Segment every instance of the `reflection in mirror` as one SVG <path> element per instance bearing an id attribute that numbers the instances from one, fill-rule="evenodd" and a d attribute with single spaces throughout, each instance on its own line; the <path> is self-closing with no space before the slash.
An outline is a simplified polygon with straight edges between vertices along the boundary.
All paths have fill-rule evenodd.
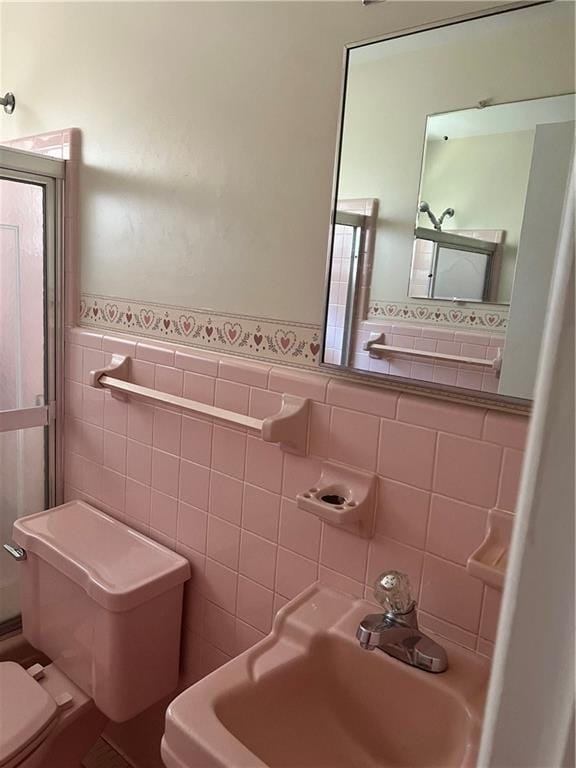
<path id="1" fill-rule="evenodd" d="M 339 154 L 323 362 L 432 384 L 530 400 L 532 392 L 548 293 L 574 145 L 574 8 L 571 3 L 555 2 L 479 18 L 349 48 Z"/>

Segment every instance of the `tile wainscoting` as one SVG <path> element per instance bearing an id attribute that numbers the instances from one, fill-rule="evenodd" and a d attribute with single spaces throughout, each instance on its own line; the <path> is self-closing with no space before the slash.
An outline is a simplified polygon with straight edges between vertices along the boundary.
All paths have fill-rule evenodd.
<path id="1" fill-rule="evenodd" d="M 382 569 L 395 568 L 408 573 L 419 605 L 421 626 L 483 655 L 491 656 L 499 612 L 500 594 L 468 575 L 464 563 L 483 539 L 490 507 L 514 510 L 527 427 L 527 418 L 364 386 L 317 373 L 253 362 L 145 339 L 106 335 L 81 328 L 70 328 L 66 336 L 65 497 L 83 499 L 189 558 L 194 575 L 186 588 L 182 651 L 182 686 L 189 685 L 266 636 L 278 609 L 316 579 L 354 595 L 371 597 L 373 580 Z M 133 357 L 132 378 L 136 383 L 262 418 L 277 412 L 283 392 L 312 399 L 307 457 L 284 454 L 277 445 L 266 443 L 249 432 L 132 399 L 122 403 L 107 392 L 87 386 L 89 372 L 104 365 L 115 352 Z M 324 524 L 296 507 L 295 495 L 316 481 L 322 458 L 378 473 L 377 532 L 372 540 L 364 540 Z M 143 768 L 160 766 L 158 748 L 163 725 L 163 707 L 139 722 L 111 728 L 114 741 Z"/>

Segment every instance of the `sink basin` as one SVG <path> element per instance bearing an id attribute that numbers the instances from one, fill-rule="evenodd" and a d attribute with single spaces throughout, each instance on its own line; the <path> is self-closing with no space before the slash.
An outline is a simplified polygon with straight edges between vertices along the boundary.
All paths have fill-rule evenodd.
<path id="1" fill-rule="evenodd" d="M 334 768 L 374 768 L 378 767 L 443 768 L 474 765 L 479 740 L 488 669 L 484 659 L 442 640 L 449 657 L 449 669 L 438 676 L 410 667 L 380 651 L 363 651 L 355 639 L 356 626 L 366 613 L 374 612 L 374 606 L 318 584 L 305 591 L 278 613 L 272 632 L 266 639 L 178 696 L 168 708 L 161 754 L 167 768 Z"/>

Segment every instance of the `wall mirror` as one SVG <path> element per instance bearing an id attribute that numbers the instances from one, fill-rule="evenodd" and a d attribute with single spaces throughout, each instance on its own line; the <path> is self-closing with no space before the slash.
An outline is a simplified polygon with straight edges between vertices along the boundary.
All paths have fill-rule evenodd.
<path id="1" fill-rule="evenodd" d="M 323 364 L 451 392 L 520 404 L 531 401 L 551 278 L 574 148 L 574 5 L 561 0 L 467 19 L 347 47 L 329 257 L 323 351 Z"/>

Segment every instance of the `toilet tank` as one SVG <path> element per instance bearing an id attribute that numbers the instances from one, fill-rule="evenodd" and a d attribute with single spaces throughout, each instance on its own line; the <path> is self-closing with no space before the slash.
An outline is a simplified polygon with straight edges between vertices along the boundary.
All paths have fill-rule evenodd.
<path id="1" fill-rule="evenodd" d="M 27 559 L 21 562 L 21 600 L 24 637 L 36 648 L 42 651 L 72 680 L 93 699 L 97 707 L 112 721 L 122 722 L 131 718 L 174 690 L 178 682 L 183 585 L 190 575 L 188 560 L 81 501 L 73 501 L 52 509 L 19 519 L 14 524 L 14 539 L 27 552 Z"/>

